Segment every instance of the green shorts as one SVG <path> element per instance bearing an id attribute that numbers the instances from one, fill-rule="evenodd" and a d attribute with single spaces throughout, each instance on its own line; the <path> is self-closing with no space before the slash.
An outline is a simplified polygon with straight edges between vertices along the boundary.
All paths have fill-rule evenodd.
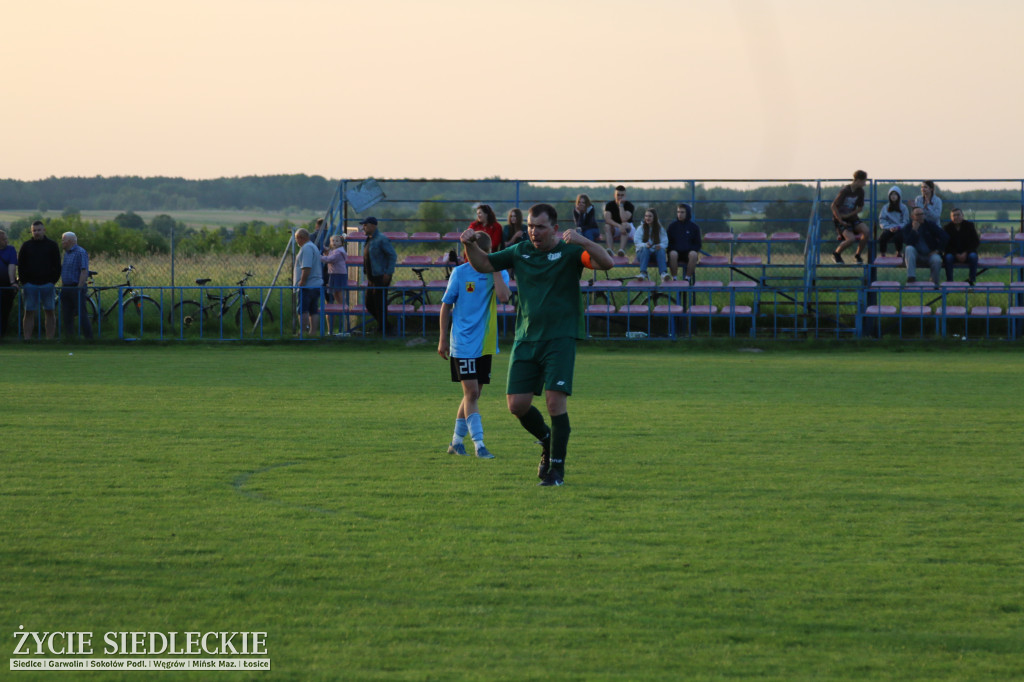
<path id="1" fill-rule="evenodd" d="M 532 342 L 528 341 L 516 341 L 513 346 L 508 368 L 507 394 L 521 394 L 532 393 L 539 396 L 544 390 L 559 391 L 571 396 L 575 361 L 576 339 L 571 337 L 559 338 Z"/>

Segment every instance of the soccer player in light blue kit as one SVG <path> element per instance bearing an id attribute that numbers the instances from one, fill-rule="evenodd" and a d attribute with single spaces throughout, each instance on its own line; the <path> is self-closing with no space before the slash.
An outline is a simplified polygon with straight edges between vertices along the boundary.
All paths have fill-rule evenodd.
<path id="1" fill-rule="evenodd" d="M 508 302 L 510 295 L 508 271 L 484 274 L 477 272 L 468 262 L 452 270 L 442 302 L 440 314 L 440 335 L 438 354 L 449 361 L 452 381 L 462 383 L 463 398 L 459 406 L 453 437 L 447 453 L 467 455 L 463 440 L 468 433 L 473 441 L 477 457 L 485 459 L 494 458 L 484 444 L 483 427 L 478 405 L 482 385 L 490 383 L 492 355 L 498 352 L 497 336 L 497 301 Z M 491 252 L 491 237 L 485 232 L 475 232 L 474 242 L 485 252 Z"/>

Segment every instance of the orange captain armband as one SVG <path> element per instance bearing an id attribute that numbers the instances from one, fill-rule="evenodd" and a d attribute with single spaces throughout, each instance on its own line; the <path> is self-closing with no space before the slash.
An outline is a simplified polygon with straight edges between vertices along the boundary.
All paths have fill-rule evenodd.
<path id="1" fill-rule="evenodd" d="M 594 269 L 591 259 L 590 252 L 584 251 L 581 257 L 581 262 L 585 268 Z"/>

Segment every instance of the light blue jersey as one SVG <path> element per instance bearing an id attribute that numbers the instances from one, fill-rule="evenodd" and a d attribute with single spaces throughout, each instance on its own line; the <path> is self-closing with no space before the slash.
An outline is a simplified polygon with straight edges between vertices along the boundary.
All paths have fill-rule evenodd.
<path id="1" fill-rule="evenodd" d="M 497 341 L 497 306 L 492 273 L 478 273 L 469 262 L 453 269 L 442 301 L 453 306 L 450 356 L 458 358 L 475 358 L 499 352 Z M 502 271 L 501 275 L 507 285 L 510 280 L 507 271 Z"/>

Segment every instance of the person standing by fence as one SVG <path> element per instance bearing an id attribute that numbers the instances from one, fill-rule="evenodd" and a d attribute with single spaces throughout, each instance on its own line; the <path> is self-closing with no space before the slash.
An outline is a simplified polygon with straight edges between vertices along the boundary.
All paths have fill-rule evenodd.
<path id="1" fill-rule="evenodd" d="M 312 243 L 308 230 L 301 228 L 295 232 L 294 238 L 299 250 L 295 260 L 293 283 L 297 290 L 300 334 L 319 335 L 319 304 L 323 288 L 322 265 L 318 248 Z"/>
<path id="2" fill-rule="evenodd" d="M 37 311 L 42 308 L 44 312 L 46 339 L 53 339 L 56 331 L 55 302 L 55 285 L 61 274 L 61 264 L 60 251 L 57 243 L 45 236 L 45 227 L 42 221 L 36 220 L 31 227 L 32 238 L 23 243 L 18 255 L 18 266 L 25 311 L 23 330 L 25 340 L 31 340 L 36 323 Z"/>
<path id="3" fill-rule="evenodd" d="M 7 235 L 4 230 L 0 230 L 0 337 L 7 333 L 17 291 L 17 250 L 9 244 Z"/>
<path id="4" fill-rule="evenodd" d="M 392 334 L 387 322 L 387 291 L 392 279 L 397 261 L 397 254 L 389 239 L 378 230 L 378 220 L 374 217 L 368 217 L 361 224 L 366 240 L 364 247 L 364 272 L 367 279 L 366 308 L 378 323 L 380 332 L 386 336 Z"/>
<path id="5" fill-rule="evenodd" d="M 85 249 L 78 244 L 76 233 L 66 232 L 62 235 L 61 243 L 65 253 L 61 271 L 61 280 L 60 301 L 62 334 L 69 337 L 73 335 L 76 316 L 78 319 L 78 330 L 85 339 L 92 339 L 92 329 L 85 303 L 89 269 L 89 256 Z"/>

